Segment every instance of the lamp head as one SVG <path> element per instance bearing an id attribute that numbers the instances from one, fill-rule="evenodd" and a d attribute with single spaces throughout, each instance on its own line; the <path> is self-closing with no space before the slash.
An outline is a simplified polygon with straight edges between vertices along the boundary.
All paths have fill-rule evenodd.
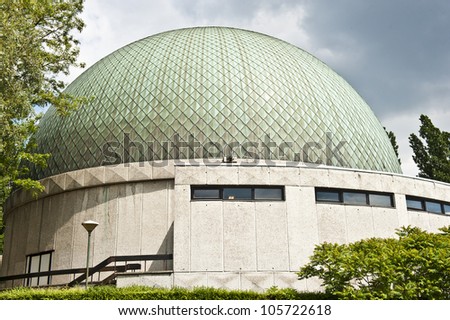
<path id="1" fill-rule="evenodd" d="M 88 233 L 92 232 L 98 225 L 100 223 L 91 220 L 87 220 L 87 221 L 82 222 L 83 227 L 85 228 Z"/>

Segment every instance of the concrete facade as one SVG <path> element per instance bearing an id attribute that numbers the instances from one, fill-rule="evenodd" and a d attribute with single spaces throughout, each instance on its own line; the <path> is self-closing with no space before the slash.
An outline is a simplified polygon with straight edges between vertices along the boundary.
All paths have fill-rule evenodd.
<path id="1" fill-rule="evenodd" d="M 369 237 L 393 237 L 398 227 L 410 225 L 431 231 L 450 224 L 450 215 L 407 210 L 405 195 L 424 197 L 446 202 L 450 201 L 450 184 L 394 174 L 327 167 L 292 165 L 280 162 L 250 164 L 243 161 L 231 164 L 184 163 L 171 161 L 164 163 L 127 164 L 111 167 L 99 167 L 70 172 L 48 178 L 41 181 L 47 190 L 36 200 L 23 192 L 16 192 L 7 203 L 5 219 L 5 248 L 1 276 L 25 273 L 27 255 L 52 251 L 51 269 L 55 270 L 81 267 L 85 266 L 87 235 L 80 222 L 90 219 L 99 222 L 98 228 L 92 233 L 93 266 L 110 256 L 119 255 L 173 253 L 174 260 L 149 263 L 138 273 L 121 275 L 116 283 L 120 286 L 138 284 L 191 287 L 202 286 L 263 290 L 272 286 L 296 288 L 302 290 L 318 290 L 319 284 L 316 280 L 298 281 L 295 272 L 306 263 L 316 244 L 327 242 L 346 243 Z M 191 200 L 191 185 L 226 185 L 284 186 L 285 199 L 281 201 L 207 201 Z M 393 193 L 395 204 L 394 208 L 323 203 L 316 203 L 315 187 L 325 187 Z M 52 284 L 70 282 L 69 276 L 52 278 Z M 23 280 L 1 284 L 7 286 L 23 285 Z"/>
<path id="2" fill-rule="evenodd" d="M 10 200 L 5 218 L 5 242 L 4 255 L 5 263 L 2 268 L 2 275 L 20 274 L 25 272 L 26 256 L 47 251 L 53 252 L 51 270 L 78 268 L 85 266 L 86 260 L 87 232 L 81 227 L 81 222 L 88 220 L 96 220 L 102 227 L 92 232 L 92 267 L 110 256 L 123 255 L 139 255 L 151 253 L 165 254 L 173 252 L 173 179 L 167 179 L 167 171 L 170 167 L 160 168 L 127 166 L 123 165 L 115 169 L 103 167 L 82 170 L 56 176 L 43 180 L 46 191 L 40 198 L 35 200 L 20 192 L 13 196 Z M 145 271 L 172 269 L 172 261 L 156 261 L 147 265 Z M 74 279 L 69 276 L 57 276 L 52 279 L 52 284 L 66 283 Z M 11 285 L 21 285 L 24 281 L 18 280 Z M 150 179 L 154 173 L 158 180 Z"/>

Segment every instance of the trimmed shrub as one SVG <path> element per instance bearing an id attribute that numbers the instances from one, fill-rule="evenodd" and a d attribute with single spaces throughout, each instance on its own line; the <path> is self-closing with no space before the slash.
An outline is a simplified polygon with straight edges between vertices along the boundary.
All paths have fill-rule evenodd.
<path id="1" fill-rule="evenodd" d="M 279 289 L 274 287 L 262 293 L 250 291 L 236 290 L 230 290 L 201 287 L 190 290 L 183 288 L 174 288 L 170 289 L 135 286 L 123 288 L 118 288 L 111 286 L 100 286 L 96 287 L 92 287 L 87 290 L 81 287 L 73 288 L 49 288 L 43 289 L 21 288 L 6 290 L 0 292 L 0 300 L 308 300 L 312 299 L 317 300 L 333 299 L 333 296 L 323 293 L 299 292 L 293 289 Z"/>

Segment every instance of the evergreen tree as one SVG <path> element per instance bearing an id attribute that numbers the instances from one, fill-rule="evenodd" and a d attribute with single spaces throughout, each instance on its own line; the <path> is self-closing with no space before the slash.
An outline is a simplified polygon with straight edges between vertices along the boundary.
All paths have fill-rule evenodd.
<path id="1" fill-rule="evenodd" d="M 450 133 L 439 129 L 435 127 L 429 117 L 425 115 L 421 115 L 420 118 L 421 124 L 419 132 L 420 138 L 413 133 L 409 138 L 410 145 L 414 153 L 413 158 L 419 169 L 419 175 L 418 176 L 450 183 Z"/>
<path id="2" fill-rule="evenodd" d="M 401 164 L 401 160 L 399 157 L 399 153 L 398 151 L 399 147 L 397 143 L 396 137 L 393 131 L 387 131 L 385 127 L 384 128 L 389 139 L 393 147 L 395 153 L 398 159 L 399 164 Z"/>

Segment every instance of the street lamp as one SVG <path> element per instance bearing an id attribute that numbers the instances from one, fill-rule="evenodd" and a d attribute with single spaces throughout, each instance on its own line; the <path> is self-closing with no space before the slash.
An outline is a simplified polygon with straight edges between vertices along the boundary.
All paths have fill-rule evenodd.
<path id="1" fill-rule="evenodd" d="M 92 231 L 97 227 L 99 223 L 91 220 L 86 221 L 82 222 L 82 226 L 85 228 L 88 233 L 88 240 L 87 253 L 86 272 L 86 277 L 85 286 L 86 290 L 88 288 L 89 268 L 90 247 L 90 243 L 91 235 Z"/>

